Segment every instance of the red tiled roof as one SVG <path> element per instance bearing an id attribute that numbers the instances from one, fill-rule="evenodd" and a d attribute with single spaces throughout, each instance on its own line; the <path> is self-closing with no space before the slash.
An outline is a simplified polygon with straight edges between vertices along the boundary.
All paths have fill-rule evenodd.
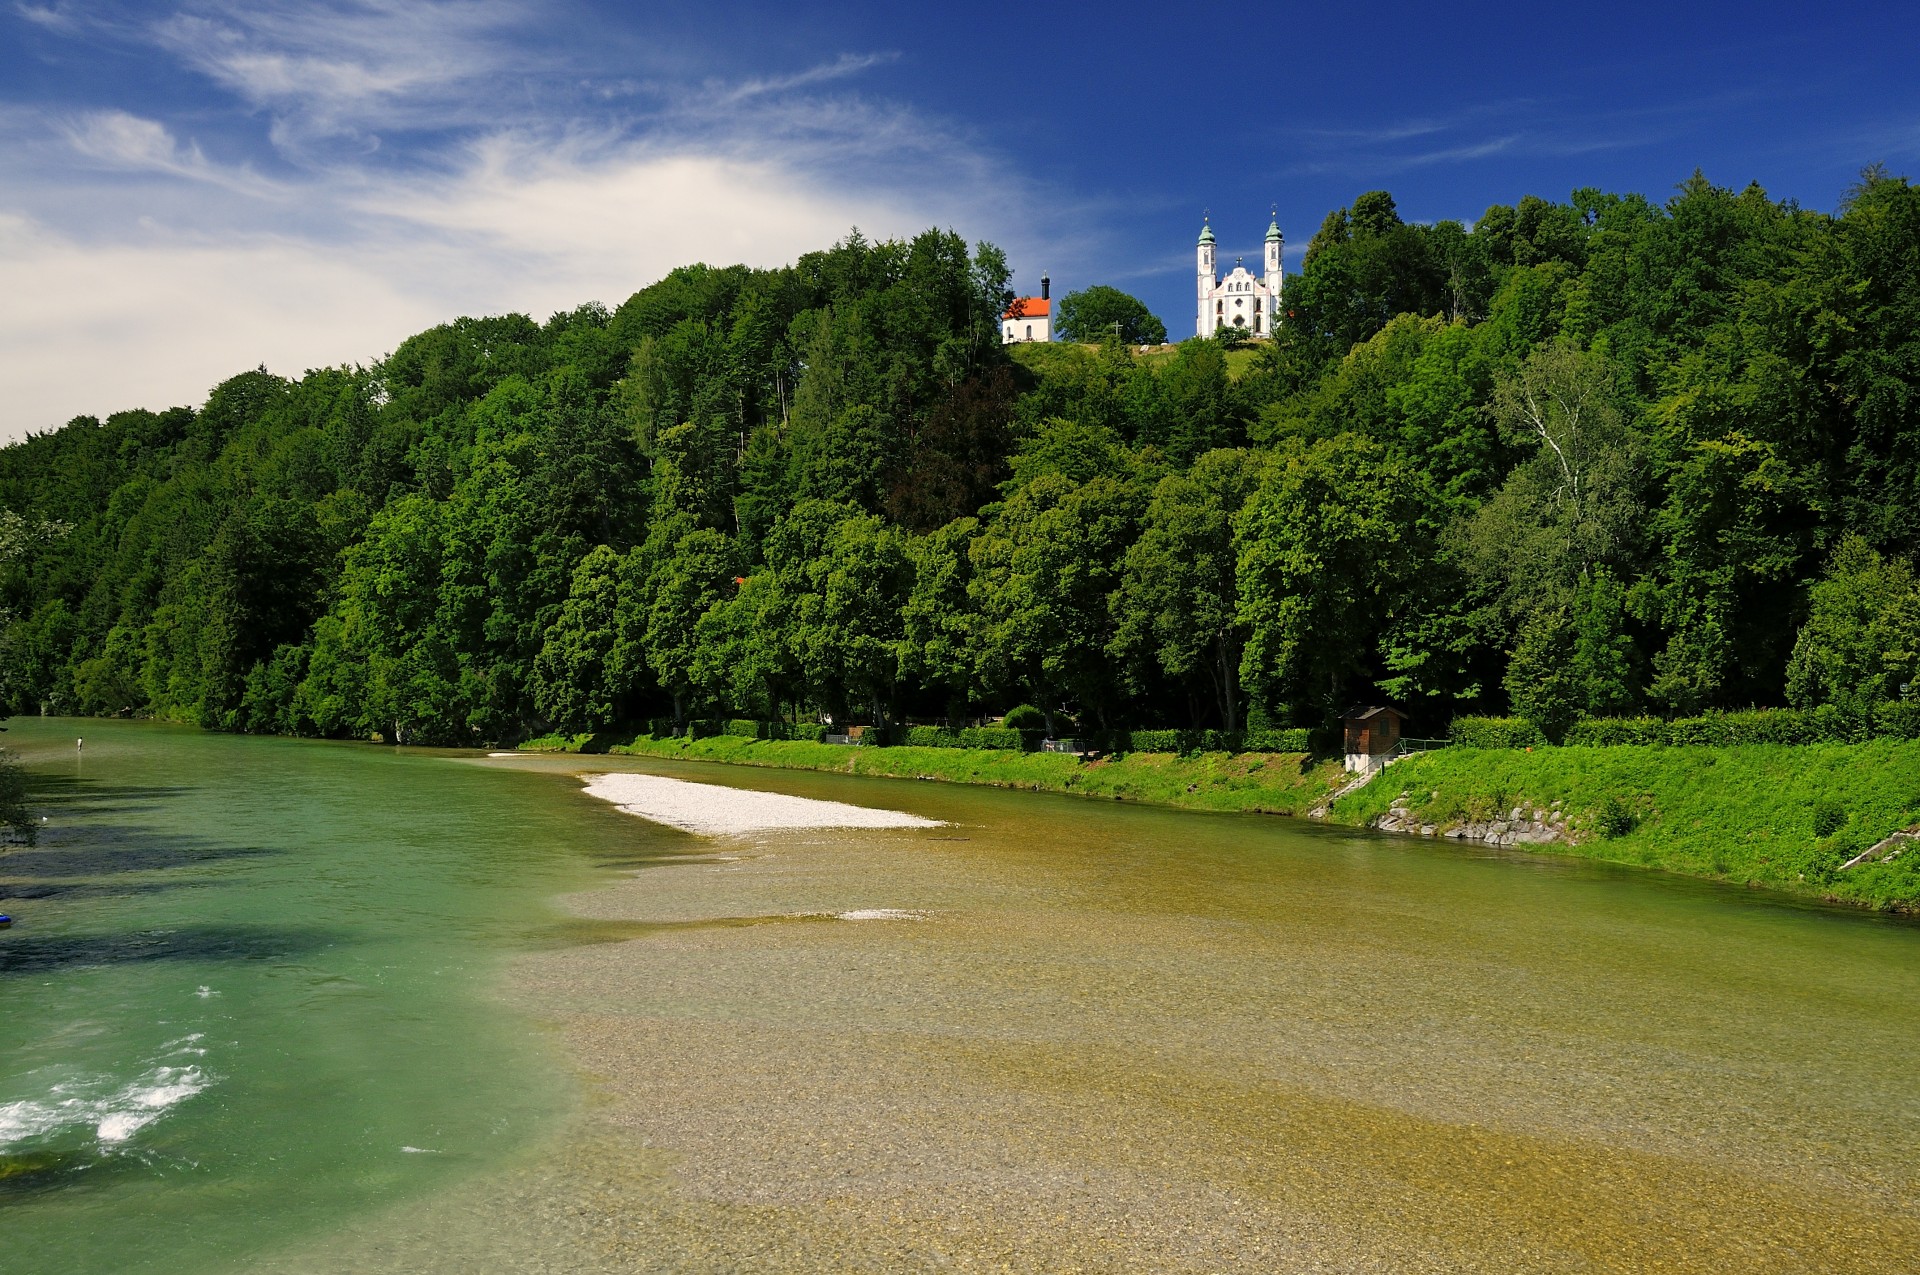
<path id="1" fill-rule="evenodd" d="M 1007 309 L 1005 317 L 1009 319 L 1049 317 L 1051 300 L 1033 297 L 1016 298 Z"/>

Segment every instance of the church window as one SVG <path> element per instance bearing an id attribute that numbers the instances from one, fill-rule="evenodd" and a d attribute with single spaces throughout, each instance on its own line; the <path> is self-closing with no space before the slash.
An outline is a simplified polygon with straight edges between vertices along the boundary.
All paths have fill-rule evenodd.
<path id="1" fill-rule="evenodd" d="M 1032 326 L 1030 324 L 1026 326 L 1025 332 L 1025 336 L 1027 340 L 1031 341 L 1033 336 Z"/>

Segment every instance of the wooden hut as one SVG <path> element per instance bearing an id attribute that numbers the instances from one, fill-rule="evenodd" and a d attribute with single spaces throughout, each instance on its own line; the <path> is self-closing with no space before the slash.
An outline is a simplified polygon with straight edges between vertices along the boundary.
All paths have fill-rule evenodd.
<path id="1" fill-rule="evenodd" d="M 1391 707 L 1356 705 L 1342 715 L 1344 730 L 1344 749 L 1347 771 L 1356 772 L 1378 768 L 1400 741 L 1405 714 Z"/>

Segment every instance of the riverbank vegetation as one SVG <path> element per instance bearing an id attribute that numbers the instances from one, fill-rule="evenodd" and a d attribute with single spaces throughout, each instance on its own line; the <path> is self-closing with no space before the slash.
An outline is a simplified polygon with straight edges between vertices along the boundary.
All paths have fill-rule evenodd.
<path id="1" fill-rule="evenodd" d="M 1401 826 L 1430 827 L 1435 838 L 1513 818 L 1513 811 L 1554 813 L 1559 840 L 1525 847 L 1530 852 L 1591 858 L 1888 910 L 1920 911 L 1920 854 L 1899 853 L 1851 867 L 1843 866 L 1893 833 L 1920 826 L 1920 740 L 1838 744 L 1634 747 L 1447 748 L 1399 760 L 1369 783 L 1329 803 L 1351 778 L 1337 762 L 1302 753 L 1130 752 L 1093 759 L 1002 749 L 843 746 L 738 734 L 638 736 L 551 735 L 526 742 L 528 750 L 641 756 L 969 784 L 1131 801 L 1195 810 L 1304 816 L 1322 811 L 1335 824 L 1371 826 L 1402 809 Z"/>
<path id="2" fill-rule="evenodd" d="M 1301 815 L 1326 799 L 1344 777 L 1339 761 L 1318 760 L 1306 754 L 1132 753 L 1084 761 L 1072 755 L 998 750 L 913 747 L 851 747 L 800 741 L 755 740 L 736 736 L 718 735 L 698 738 L 645 736 L 594 741 L 591 737 L 554 737 L 530 742 L 530 747 L 561 751 L 593 751 L 884 777 L 932 780 L 1122 800 L 1211 811 Z"/>
<path id="3" fill-rule="evenodd" d="M 1010 274 L 999 251 L 940 231 L 878 244 L 856 236 L 781 269 L 687 266 L 609 309 L 461 319 L 411 338 L 371 367 L 236 375 L 195 407 L 89 416 L 0 451 L 0 710 L 162 715 L 231 730 L 469 744 L 700 717 L 965 725 L 1030 702 L 1051 730 L 1324 728 L 1354 699 L 1390 699 L 1412 712 L 1411 734 L 1440 735 L 1455 715 L 1518 713 L 1554 740 L 1588 717 L 1682 718 L 1751 706 L 1872 706 L 1909 696 L 1920 675 L 1920 398 L 1920 189 L 1873 170 L 1828 214 L 1693 177 L 1664 202 L 1592 191 L 1491 207 L 1474 224 L 1406 222 L 1384 191 L 1328 214 L 1288 286 L 1285 323 L 1267 343 L 1188 342 L 1148 363 L 1115 342 L 1018 361 L 996 342 Z"/>
<path id="4" fill-rule="evenodd" d="M 1369 825 L 1399 802 L 1439 835 L 1463 823 L 1505 819 L 1514 808 L 1562 809 L 1572 827 L 1573 843 L 1552 850 L 1884 908 L 1920 909 L 1920 855 L 1907 854 L 1843 869 L 1842 865 L 1894 832 L 1920 824 L 1920 741 L 1883 740 L 1857 744 L 1487 749 L 1455 747 L 1407 758 L 1331 807 L 1335 822 Z"/>

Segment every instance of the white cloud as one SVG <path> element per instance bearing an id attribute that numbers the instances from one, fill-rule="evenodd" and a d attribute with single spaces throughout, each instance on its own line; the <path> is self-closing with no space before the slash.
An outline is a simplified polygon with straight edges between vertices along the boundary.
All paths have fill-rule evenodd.
<path id="1" fill-rule="evenodd" d="M 163 124 L 122 111 L 100 111 L 85 114 L 66 122 L 62 130 L 73 148 L 81 154 L 110 168 L 156 173 L 203 182 L 248 195 L 276 197 L 283 193 L 279 187 L 244 169 L 221 168 L 209 162 L 196 144 L 180 144 Z"/>
<path id="2" fill-rule="evenodd" d="M 832 243 L 856 225 L 870 236 L 904 235 L 937 223 L 1020 250 L 1050 241 L 1056 268 L 1075 255 L 1058 229 L 1075 211 L 1022 179 L 960 129 L 848 91 L 845 82 L 893 55 L 847 53 L 798 70 L 721 80 L 686 67 L 676 80 L 654 66 L 604 99 L 592 79 L 593 50 L 558 74 L 559 53 L 526 54 L 516 32 L 547 11 L 509 0 L 438 3 L 195 0 L 187 9 L 143 26 L 92 24 L 89 36 L 136 42 L 212 80 L 237 100 L 229 110 L 195 109 L 190 127 L 115 108 L 56 115 L 0 104 L 0 386 L 0 440 L 52 427 L 75 415 L 199 402 L 217 381 L 257 364 L 294 376 L 311 367 L 376 360 L 409 334 L 461 314 L 550 313 L 596 299 L 613 304 L 677 266 L 696 261 L 773 266 Z M 515 92 L 522 76 L 572 84 L 569 93 Z M 251 147 L 271 176 L 229 158 Z M 382 134 L 421 129 L 389 145 Z"/>
<path id="3" fill-rule="evenodd" d="M 755 97 L 779 93 L 854 76 L 875 66 L 896 60 L 898 55 L 893 53 L 872 53 L 868 54 L 843 54 L 838 58 L 791 75 L 761 78 L 752 78 L 732 86 L 716 83 L 709 85 L 710 96 L 722 104 L 736 103 Z"/>
<path id="4" fill-rule="evenodd" d="M 855 224 L 875 235 L 909 234 L 934 220 L 931 208 L 879 192 L 844 191 L 767 160 L 627 148 L 591 155 L 503 136 L 477 145 L 468 165 L 447 177 L 359 183 L 339 197 L 353 215 L 340 236 L 328 239 L 263 231 L 209 236 L 149 223 L 110 243 L 82 240 L 21 216 L 0 218 L 0 296 L 14 299 L 0 307 L 0 439 L 51 427 L 75 415 L 200 402 L 213 383 L 258 363 L 289 376 L 317 366 L 373 361 L 412 333 L 464 313 L 528 312 L 536 318 L 595 299 L 613 304 L 677 266 L 699 260 L 772 266 L 833 242 Z"/>
<path id="5" fill-rule="evenodd" d="M 323 136 L 396 126 L 442 126 L 470 122 L 480 100 L 473 91 L 481 82 L 510 70 L 525 73 L 538 67 L 526 43 L 505 39 L 535 16 L 532 7 L 501 0 L 353 0 L 344 3 L 287 3 L 283 0 L 251 0 L 241 4 L 205 1 L 152 23 L 146 34 L 159 47 L 238 96 L 247 105 L 275 113 L 280 137 Z"/>
<path id="6" fill-rule="evenodd" d="M 78 29 L 79 23 L 64 5 L 38 5 L 24 2 L 14 4 L 14 12 L 23 19 L 52 32 L 66 34 Z"/>

